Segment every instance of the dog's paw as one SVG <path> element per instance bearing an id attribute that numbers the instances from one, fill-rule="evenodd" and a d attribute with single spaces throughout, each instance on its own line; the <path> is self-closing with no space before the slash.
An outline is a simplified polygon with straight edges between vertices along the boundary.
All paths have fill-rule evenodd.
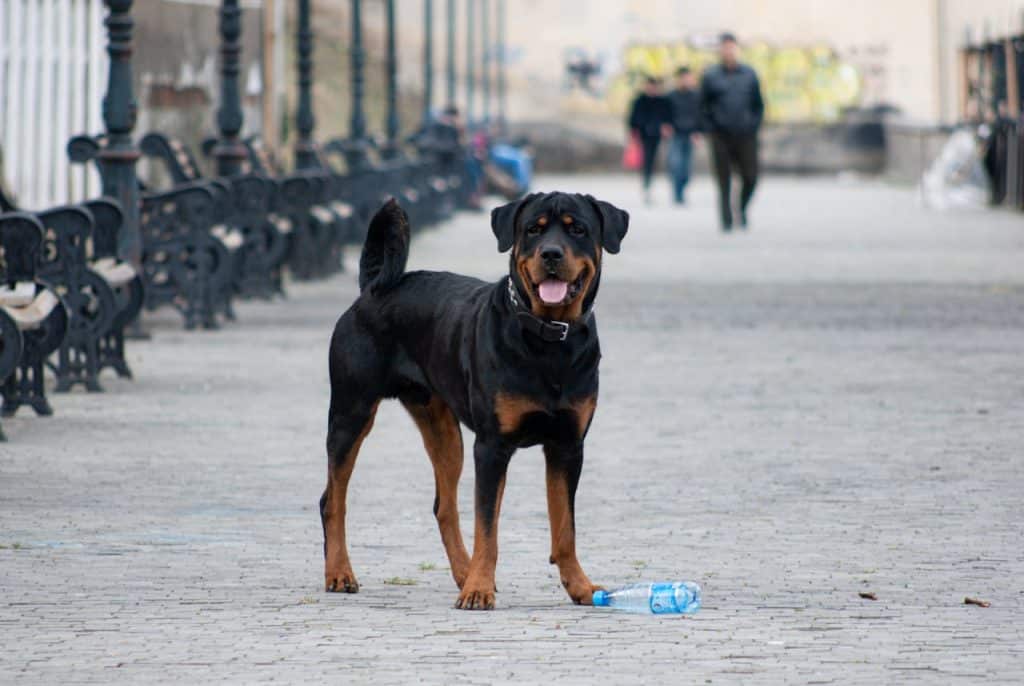
<path id="1" fill-rule="evenodd" d="M 460 568 L 452 567 L 452 575 L 457 587 L 461 590 L 465 587 L 468 576 L 468 564 L 464 567 Z"/>
<path id="2" fill-rule="evenodd" d="M 349 572 L 333 574 L 329 573 L 325 575 L 325 591 L 330 592 L 358 593 L 359 589 L 359 585 L 354 574 L 350 570 Z"/>
<path id="3" fill-rule="evenodd" d="M 593 593 L 598 590 L 606 590 L 603 586 L 591 583 L 589 580 L 579 581 L 574 583 L 567 580 L 562 580 L 562 584 L 575 605 L 592 605 Z"/>
<path id="4" fill-rule="evenodd" d="M 495 606 L 495 592 L 494 588 L 479 588 L 468 586 L 463 588 L 455 604 L 455 608 L 465 610 L 493 610 Z"/>

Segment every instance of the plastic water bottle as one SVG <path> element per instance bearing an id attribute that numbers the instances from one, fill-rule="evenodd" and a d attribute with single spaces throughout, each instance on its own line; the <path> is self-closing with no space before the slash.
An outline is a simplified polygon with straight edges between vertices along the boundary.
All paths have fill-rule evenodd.
<path id="1" fill-rule="evenodd" d="M 637 584 L 611 591 L 598 590 L 593 593 L 592 605 L 596 607 L 604 607 L 636 613 L 649 614 L 692 614 L 701 608 L 701 590 L 698 584 L 691 582 Z"/>

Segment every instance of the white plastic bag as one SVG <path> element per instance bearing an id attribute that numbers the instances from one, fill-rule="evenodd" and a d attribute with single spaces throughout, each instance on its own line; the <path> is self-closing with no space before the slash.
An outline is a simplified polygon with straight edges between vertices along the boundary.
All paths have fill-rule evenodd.
<path id="1" fill-rule="evenodd" d="M 939 156 L 922 177 L 923 198 L 926 206 L 941 210 L 959 208 L 983 208 L 987 206 L 990 193 L 989 182 L 981 162 L 981 155 L 975 134 L 971 129 L 963 128 L 953 132 Z"/>

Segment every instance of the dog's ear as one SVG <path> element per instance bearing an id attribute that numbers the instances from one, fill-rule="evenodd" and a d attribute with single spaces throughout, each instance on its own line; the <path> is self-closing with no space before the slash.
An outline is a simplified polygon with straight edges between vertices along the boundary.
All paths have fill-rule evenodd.
<path id="1" fill-rule="evenodd" d="M 491 214 L 491 225 L 498 242 L 498 252 L 506 252 L 512 248 L 515 237 L 515 223 L 522 208 L 528 203 L 540 195 L 540 193 L 534 193 L 494 209 Z"/>
<path id="2" fill-rule="evenodd" d="M 627 233 L 629 222 L 629 213 L 607 202 L 598 200 L 589 194 L 586 198 L 600 215 L 602 223 L 602 247 L 610 253 L 615 254 L 619 252 L 621 242 Z"/>

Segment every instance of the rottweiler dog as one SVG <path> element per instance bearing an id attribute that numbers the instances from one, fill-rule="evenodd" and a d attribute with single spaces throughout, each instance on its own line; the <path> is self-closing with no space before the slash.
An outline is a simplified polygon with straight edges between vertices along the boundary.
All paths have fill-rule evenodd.
<path id="1" fill-rule="evenodd" d="M 542 445 L 546 462 L 546 489 L 551 532 L 551 563 L 558 566 L 563 586 L 576 604 L 590 604 L 596 589 L 576 558 L 574 500 L 583 463 L 583 446 L 597 403 L 600 350 L 593 306 L 599 286 L 603 253 L 617 253 L 628 228 L 628 213 L 589 195 L 537 192 L 492 211 L 491 222 L 500 252 L 511 251 L 509 274 L 495 284 L 447 272 L 405 271 L 410 239 L 407 215 L 393 199 L 372 218 L 360 261 L 359 284 L 362 293 L 336 323 L 329 350 L 331 393 L 327 437 L 328 477 L 320 508 L 324 539 L 326 590 L 353 593 L 360 588 L 351 566 L 346 543 L 346 492 L 361 444 L 370 431 L 381 399 L 398 398 L 418 427 L 435 475 L 434 511 L 451 571 L 460 593 L 455 606 L 464 610 L 494 608 L 499 513 L 509 460 L 518 447 Z M 456 492 L 463 465 L 462 423 L 474 432 L 475 522 L 473 556 L 468 555 L 459 526 Z"/>

